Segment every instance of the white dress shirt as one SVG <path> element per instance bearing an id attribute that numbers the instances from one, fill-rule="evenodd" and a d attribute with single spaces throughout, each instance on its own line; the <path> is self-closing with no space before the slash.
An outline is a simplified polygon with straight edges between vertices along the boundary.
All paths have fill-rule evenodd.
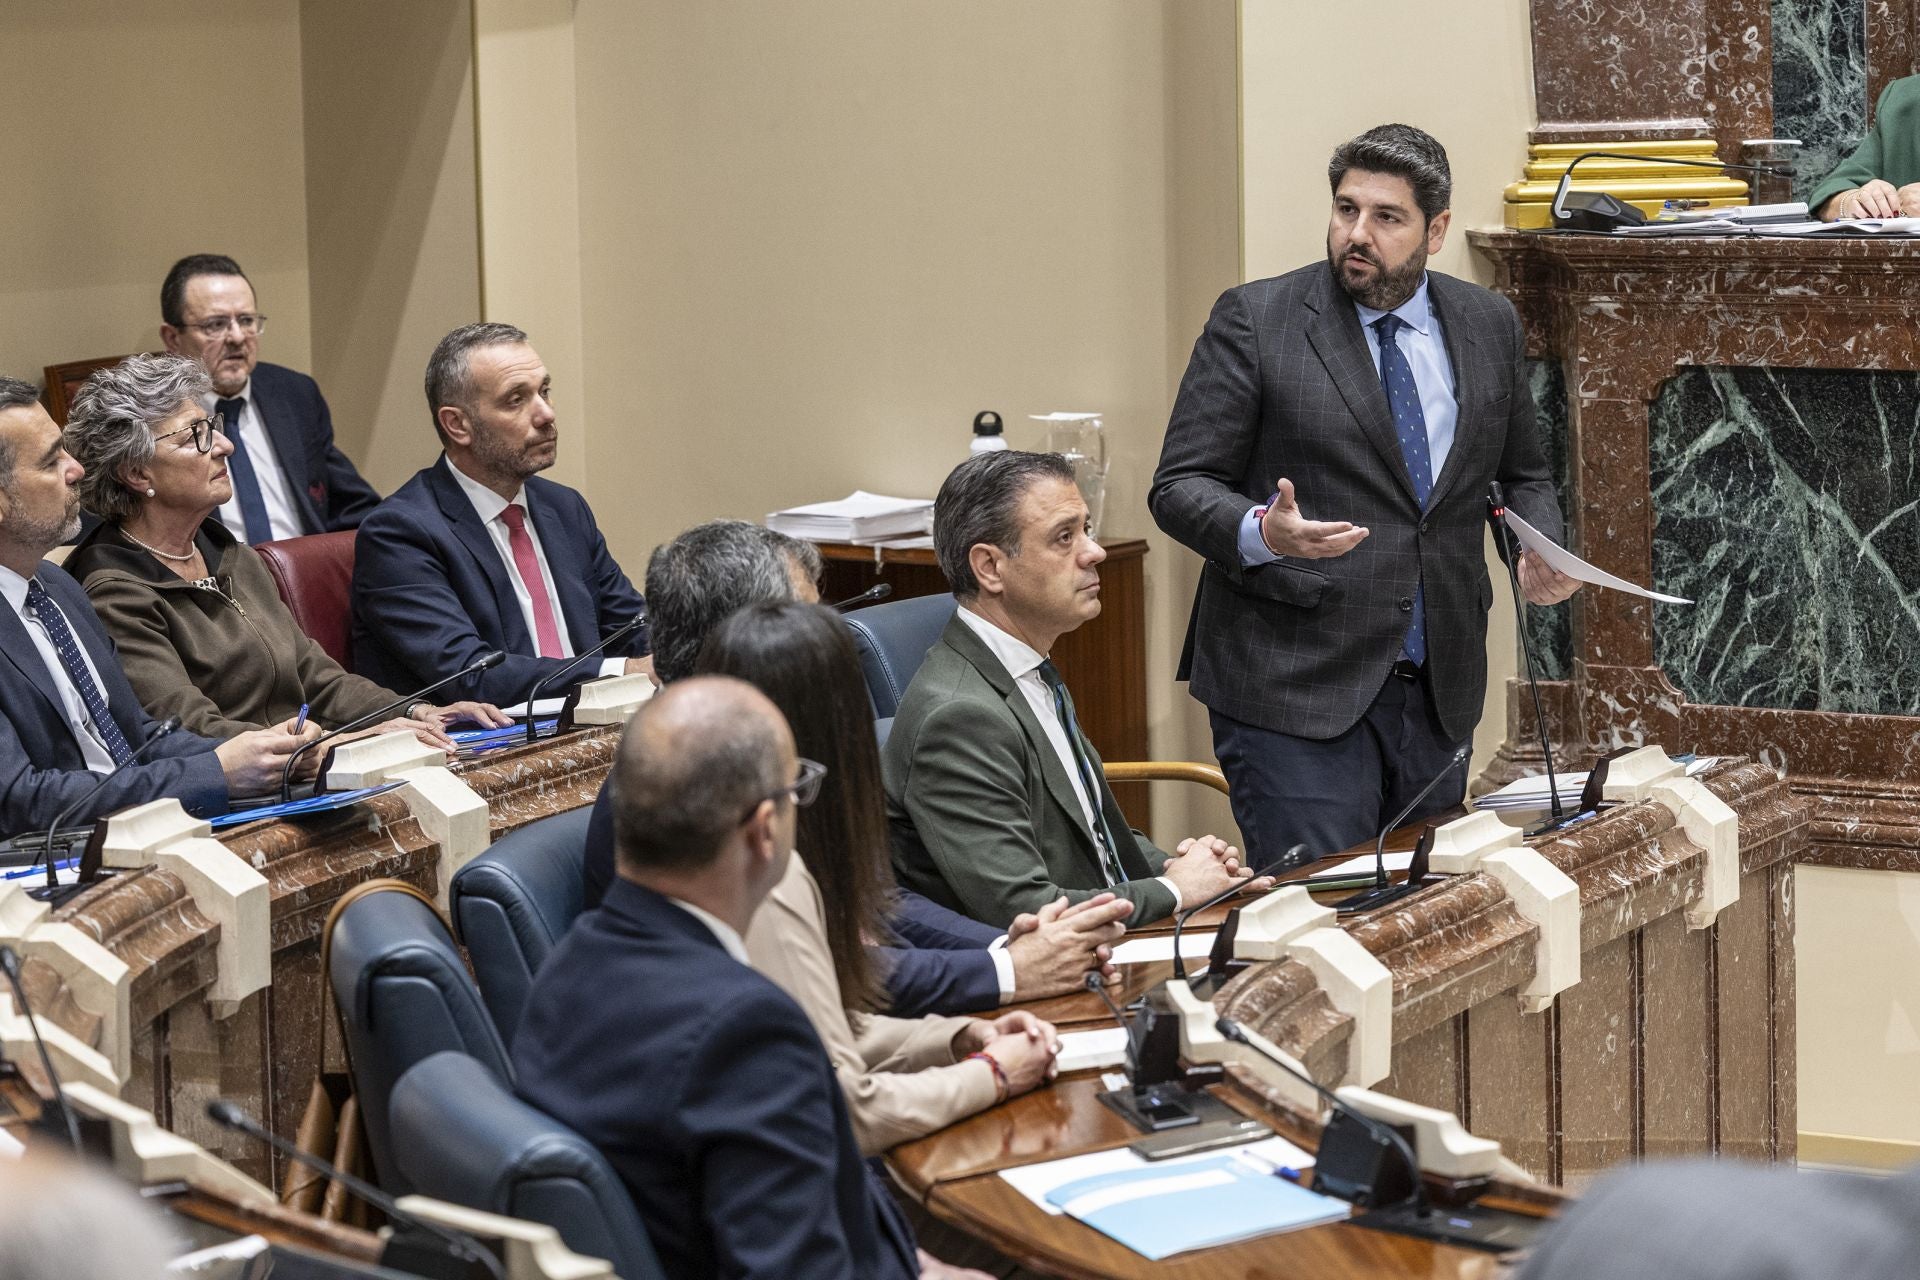
<path id="1" fill-rule="evenodd" d="M 957 616 L 978 636 L 1013 678 L 1016 685 L 1028 703 L 1061 764 L 1078 801 L 1083 821 L 1096 843 L 1100 843 L 1096 798 L 1089 796 L 1081 778 L 1079 766 L 1055 704 L 1054 695 L 1038 671 L 1046 656 L 963 605 Z M 1157 877 L 1173 894 L 1175 911 L 1180 910 L 1181 896 L 1178 887 L 1167 877 Z"/>
<path id="2" fill-rule="evenodd" d="M 538 647 L 538 629 L 534 614 L 532 596 L 517 567 L 512 551 L 510 530 L 500 516 L 510 506 L 517 506 L 527 512 L 523 489 L 508 501 L 486 486 L 468 476 L 443 455 L 442 462 L 469 500 L 495 546 L 515 595 L 528 634 Z M 528 513 L 524 526 L 546 585 L 546 592 L 563 657 L 572 658 L 576 652 L 557 593 L 557 584 L 534 521 Z M 625 669 L 626 658 L 603 658 L 598 673 L 604 676 L 622 675 Z M 599 640 L 596 636 L 589 639 L 589 646 Z"/>
<path id="3" fill-rule="evenodd" d="M 29 580 L 0 565 L 0 595 L 23 623 L 60 695 L 62 709 L 88 769 L 97 773 L 108 773 L 114 768 L 113 758 L 86 709 L 82 697 L 70 678 L 50 636 L 37 616 L 26 609 Z M 75 635 L 83 663 L 104 700 L 107 695 L 91 657 L 69 618 L 68 625 Z"/>
<path id="4" fill-rule="evenodd" d="M 242 399 L 243 409 L 238 422 L 225 423 L 225 434 L 243 442 L 261 491 L 273 539 L 285 539 L 304 535 L 304 525 L 288 479 L 280 463 L 262 418 L 251 396 L 251 379 L 232 397 L 222 397 L 212 392 L 199 400 L 204 411 L 211 416 L 219 399 Z M 217 510 L 218 518 L 239 541 L 246 542 L 246 526 L 237 494 Z"/>
<path id="5" fill-rule="evenodd" d="M 1413 295 L 1392 312 L 1404 322 L 1394 341 L 1408 359 L 1418 390 L 1430 454 L 1430 479 L 1438 480 L 1455 439 L 1458 411 L 1456 381 L 1439 319 L 1432 309 L 1426 276 Z M 1243 565 L 1250 567 L 1281 559 L 1264 543 L 1255 506 L 1243 516 L 1237 540 Z M 1380 337 L 1372 325 L 1387 313 L 1353 302 L 1378 377 L 1380 362 Z M 1316 518 L 1332 521 L 1347 518 L 1340 512 L 1320 512 Z M 1311 501 L 1311 495 L 1297 495 L 1298 499 Z"/>
<path id="6" fill-rule="evenodd" d="M 715 915 L 692 903 L 670 895 L 662 894 L 666 901 L 686 912 L 707 927 L 728 954 L 739 963 L 752 967 L 744 940 L 737 930 Z"/>

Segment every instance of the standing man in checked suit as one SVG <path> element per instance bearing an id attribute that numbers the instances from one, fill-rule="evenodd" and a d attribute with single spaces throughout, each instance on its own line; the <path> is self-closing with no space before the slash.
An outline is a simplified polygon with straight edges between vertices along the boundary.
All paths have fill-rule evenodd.
<path id="1" fill-rule="evenodd" d="M 161 337 L 167 351 L 195 359 L 208 369 L 214 386 L 202 408 L 222 414 L 225 434 L 235 447 L 228 463 L 235 495 L 215 513 L 238 540 L 251 543 L 354 528 L 381 499 L 335 445 L 329 408 L 315 381 L 305 374 L 259 360 L 259 341 L 266 324 L 249 281 L 237 262 L 223 255 L 201 254 L 179 260 L 169 272 L 161 291 Z"/>
<path id="2" fill-rule="evenodd" d="M 1209 711 L 1214 740 L 1252 865 L 1261 869 L 1296 842 L 1320 857 L 1370 838 L 1440 772 L 1480 719 L 1486 690 L 1485 627 L 1493 591 L 1482 548 L 1488 486 L 1499 480 L 1512 510 L 1556 540 L 1563 532 L 1525 375 L 1523 334 L 1511 303 L 1484 288 L 1425 269 L 1449 229 L 1450 173 L 1442 145 L 1412 126 L 1382 125 L 1338 147 L 1328 169 L 1333 196 L 1325 262 L 1230 289 L 1217 301 L 1181 384 L 1148 500 L 1159 527 L 1206 558 L 1178 673 Z M 1523 594 L 1538 606 L 1564 601 L 1579 585 L 1527 555 L 1518 562 Z M 1425 812 L 1448 809 L 1464 797 L 1465 769 L 1430 793 Z"/>

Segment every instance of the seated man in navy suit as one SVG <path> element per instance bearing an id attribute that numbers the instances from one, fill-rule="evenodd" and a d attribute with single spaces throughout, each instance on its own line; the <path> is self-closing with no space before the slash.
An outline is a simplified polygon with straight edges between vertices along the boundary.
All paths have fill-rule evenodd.
<path id="1" fill-rule="evenodd" d="M 354 670 L 388 688 L 423 688 L 460 670 L 491 650 L 505 652 L 505 661 L 458 684 L 444 697 L 516 705 L 580 654 L 644 614 L 644 602 L 610 554 L 585 498 L 570 488 L 537 477 L 557 456 L 557 429 L 549 373 L 524 332 L 508 324 L 481 323 L 460 327 L 441 341 L 428 364 L 425 389 L 444 454 L 394 493 L 362 523 L 356 541 L 352 593 Z M 608 656 L 580 666 L 572 682 L 608 675 L 652 672 L 645 627 L 619 641 Z"/>
<path id="2" fill-rule="evenodd" d="M 1071 907 L 1062 902 L 1016 920 L 1004 934 L 910 892 L 901 892 L 889 922 L 903 945 L 883 947 L 890 1012 L 899 1017 L 977 1012 L 1010 1003 L 1080 990 L 1087 970 L 1106 964 L 1132 905 L 1108 895 Z M 653 553 L 646 571 L 657 676 L 668 684 L 690 674 L 707 636 L 732 613 L 758 602 L 818 601 L 819 553 L 811 546 L 752 523 L 717 519 L 685 531 Z M 614 877 L 612 776 L 600 791 L 589 828 L 586 859 L 586 904 L 596 906 Z M 845 691 L 847 698 L 864 697 L 858 688 Z"/>
<path id="3" fill-rule="evenodd" d="M 153 743 L 156 724 L 146 715 L 119 665 L 117 654 L 78 583 L 42 557 L 79 530 L 78 481 L 85 472 L 63 447 L 60 432 L 27 382 L 0 377 L 0 654 L 0 837 L 43 829 L 74 801 L 83 801 L 70 817 L 78 823 L 163 797 L 173 797 L 198 816 L 225 813 L 234 795 L 264 794 L 277 786 L 288 755 L 319 733 L 317 724 L 294 736 L 290 722 L 218 742 L 181 730 Z"/>
<path id="4" fill-rule="evenodd" d="M 228 463 L 235 495 L 216 512 L 223 523 L 239 540 L 251 543 L 354 528 L 379 502 L 379 496 L 335 445 L 329 407 L 311 376 L 257 359 L 267 317 L 260 315 L 251 283 L 233 258 L 203 253 L 182 259 L 169 272 L 161 290 L 161 338 L 168 352 L 193 358 L 209 369 L 214 389 L 202 404 L 207 412 L 223 414 L 226 435 L 235 447 Z"/>
<path id="5" fill-rule="evenodd" d="M 529 1103 L 576 1130 L 602 1152 L 630 1191 L 667 1274 L 680 1279 L 854 1277 L 888 1280 L 976 1277 L 920 1254 L 905 1219 L 859 1151 L 829 1058 L 799 1005 L 747 964 L 743 936 L 756 909 L 783 876 L 794 846 L 797 807 L 815 796 L 780 712 L 758 691 L 738 680 L 697 676 L 671 685 L 635 714 L 616 757 L 618 874 L 601 905 L 570 930 L 536 978 L 512 1051 L 519 1092 Z"/>

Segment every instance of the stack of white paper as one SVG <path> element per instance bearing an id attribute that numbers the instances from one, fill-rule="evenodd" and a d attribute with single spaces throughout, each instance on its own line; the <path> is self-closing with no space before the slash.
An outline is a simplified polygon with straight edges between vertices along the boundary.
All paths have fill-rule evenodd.
<path id="1" fill-rule="evenodd" d="M 857 491 L 845 499 L 802 506 L 768 514 L 765 526 L 789 536 L 819 542 L 872 541 L 924 534 L 931 528 L 933 500 L 892 497 Z"/>
<path id="2" fill-rule="evenodd" d="M 1474 808 L 1498 811 L 1545 811 L 1551 809 L 1550 794 L 1545 774 L 1519 779 L 1473 801 Z M 1563 809 L 1569 809 L 1578 803 L 1589 776 L 1588 772 L 1556 773 L 1555 781 Z M 1696 757 L 1685 761 L 1686 776 L 1694 776 L 1718 763 L 1720 757 Z"/>

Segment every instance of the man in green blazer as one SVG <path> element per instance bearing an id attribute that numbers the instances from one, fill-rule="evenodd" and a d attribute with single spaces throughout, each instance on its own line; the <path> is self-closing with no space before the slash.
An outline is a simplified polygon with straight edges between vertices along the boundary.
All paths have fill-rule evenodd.
<path id="1" fill-rule="evenodd" d="M 1134 903 L 1133 921 L 1153 921 L 1224 892 L 1238 882 L 1255 889 L 1268 885 L 1239 864 L 1239 850 L 1210 835 L 1183 840 L 1171 856 L 1129 827 L 1103 777 L 1099 759 L 1079 729 L 1071 697 L 1046 655 L 1058 638 L 1099 614 L 1098 566 L 1106 554 L 1090 536 L 1087 511 L 1067 463 L 1057 455 L 1005 451 L 975 455 L 949 475 L 936 500 L 934 541 L 937 558 L 960 606 L 902 698 L 883 757 L 896 875 L 903 886 L 997 928 L 1064 895 L 1075 901 L 1108 889 Z"/>
<path id="2" fill-rule="evenodd" d="M 1870 130 L 1853 153 L 1810 193 L 1807 204 L 1823 220 L 1920 216 L 1920 75 L 1895 79 L 1885 87 L 1876 106 Z"/>

